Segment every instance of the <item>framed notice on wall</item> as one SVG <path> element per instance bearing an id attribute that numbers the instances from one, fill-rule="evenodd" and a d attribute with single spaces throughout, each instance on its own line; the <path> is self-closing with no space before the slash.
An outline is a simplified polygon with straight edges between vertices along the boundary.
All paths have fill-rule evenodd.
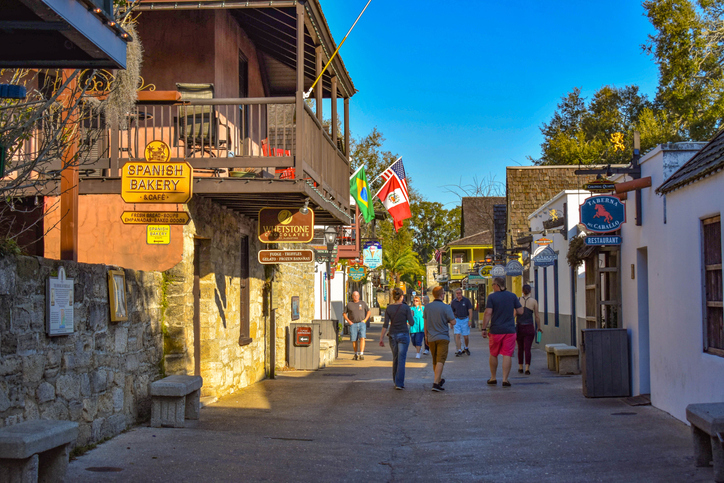
<path id="1" fill-rule="evenodd" d="M 65 269 L 61 266 L 58 270 L 58 277 L 49 277 L 46 284 L 46 331 L 49 336 L 59 336 L 72 334 L 74 331 L 74 314 L 73 310 L 74 298 L 74 279 L 66 278 Z"/>
<path id="2" fill-rule="evenodd" d="M 109 296 L 110 316 L 110 320 L 114 322 L 119 321 L 128 321 L 125 276 L 124 270 L 109 270 L 108 275 Z"/>
<path id="3" fill-rule="evenodd" d="M 299 296 L 292 296 L 291 299 L 291 320 L 298 320 L 300 317 L 300 300 Z"/>

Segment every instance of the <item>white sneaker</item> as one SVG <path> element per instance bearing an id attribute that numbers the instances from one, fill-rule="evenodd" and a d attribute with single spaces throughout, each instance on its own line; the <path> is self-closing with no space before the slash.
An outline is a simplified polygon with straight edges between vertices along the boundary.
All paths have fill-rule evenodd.
<path id="1" fill-rule="evenodd" d="M 420 353 L 416 353 L 416 358 L 419 359 L 421 358 L 421 354 Z"/>
<path id="2" fill-rule="evenodd" d="M 424 355 L 429 355 L 429 350 L 425 350 L 424 353 Z"/>

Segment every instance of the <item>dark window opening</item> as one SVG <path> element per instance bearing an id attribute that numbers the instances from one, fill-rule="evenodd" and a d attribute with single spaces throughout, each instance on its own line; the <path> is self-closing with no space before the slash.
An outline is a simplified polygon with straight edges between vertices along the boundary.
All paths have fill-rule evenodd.
<path id="1" fill-rule="evenodd" d="M 250 312 L 249 308 L 250 300 L 250 286 L 249 253 L 249 236 L 242 236 L 240 250 L 240 333 L 239 344 L 244 345 L 248 344 L 253 340 L 250 336 Z"/>
<path id="2" fill-rule="evenodd" d="M 702 241 L 704 269 L 704 285 L 705 299 L 704 310 L 705 332 L 705 351 L 724 357 L 724 319 L 722 277 L 722 251 L 721 216 L 716 216 L 702 220 Z"/>

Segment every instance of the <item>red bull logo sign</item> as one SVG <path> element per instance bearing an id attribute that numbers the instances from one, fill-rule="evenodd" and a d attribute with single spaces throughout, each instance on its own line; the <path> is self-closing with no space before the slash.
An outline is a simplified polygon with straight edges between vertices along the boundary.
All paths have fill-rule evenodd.
<path id="1" fill-rule="evenodd" d="M 586 199 L 580 207 L 580 221 L 586 228 L 589 231 L 597 233 L 606 233 L 616 231 L 626 220 L 625 204 L 615 196 L 594 196 Z"/>

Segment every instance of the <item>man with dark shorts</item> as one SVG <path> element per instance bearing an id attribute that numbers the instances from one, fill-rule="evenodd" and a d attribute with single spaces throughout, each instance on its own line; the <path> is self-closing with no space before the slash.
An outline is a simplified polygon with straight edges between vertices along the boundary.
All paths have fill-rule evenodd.
<path id="1" fill-rule="evenodd" d="M 425 340 L 430 349 L 433 361 L 434 375 L 434 382 L 432 387 L 432 391 L 439 392 L 444 390 L 443 385 L 445 381 L 442 377 L 443 368 L 447 357 L 449 344 L 449 328 L 454 326 L 456 322 L 455 317 L 450 306 L 443 302 L 445 291 L 443 287 L 437 285 L 432 292 L 434 300 L 425 306 L 424 316 L 425 336 Z"/>
<path id="2" fill-rule="evenodd" d="M 355 353 L 353 360 L 364 360 L 364 354 L 366 331 L 366 321 L 371 317 L 371 312 L 366 303 L 360 300 L 360 293 L 355 290 L 352 294 L 352 301 L 348 302 L 343 315 L 346 322 L 350 324 L 350 338 L 353 344 L 353 349 Z"/>
<path id="3" fill-rule="evenodd" d="M 519 301 L 517 296 L 507 291 L 504 278 L 496 276 L 493 280 L 493 292 L 488 297 L 484 314 L 484 329 L 482 333 L 484 338 L 489 337 L 490 356 L 489 361 L 491 376 L 487 383 L 491 385 L 497 385 L 496 375 L 498 364 L 498 356 L 503 355 L 503 387 L 510 387 L 511 385 L 508 379 L 512 364 L 512 357 L 515 349 L 516 339 L 515 314 L 521 315 L 524 310 Z"/>

